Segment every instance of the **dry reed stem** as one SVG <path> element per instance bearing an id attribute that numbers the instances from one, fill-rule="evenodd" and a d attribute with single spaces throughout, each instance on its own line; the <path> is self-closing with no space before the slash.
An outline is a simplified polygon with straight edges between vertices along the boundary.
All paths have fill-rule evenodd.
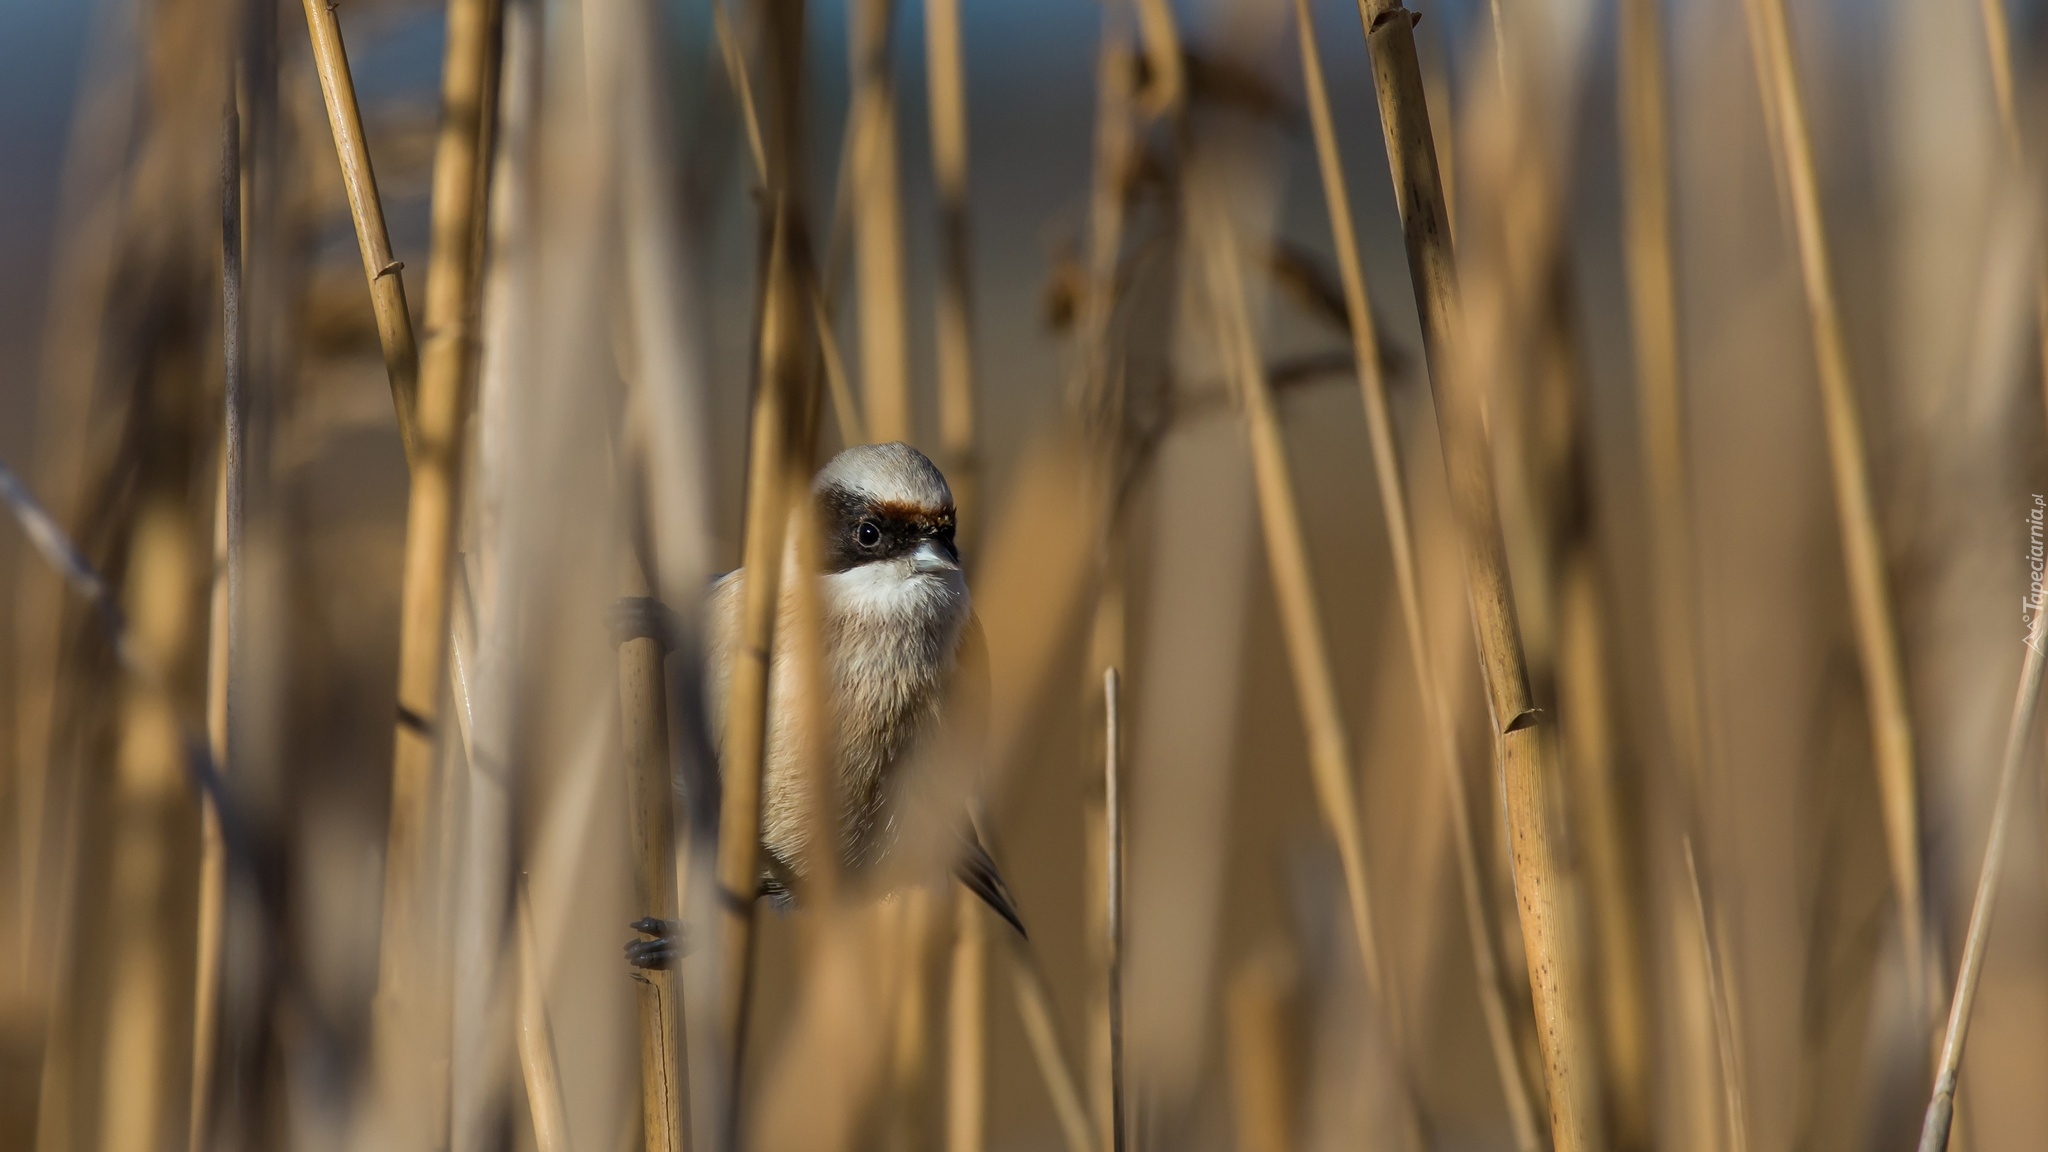
<path id="1" fill-rule="evenodd" d="M 722 0 L 715 0 L 711 5 L 715 35 L 729 83 L 738 95 L 742 117 L 757 180 L 764 180 L 767 164 L 758 113 L 745 62 L 745 56 Z"/>
<path id="2" fill-rule="evenodd" d="M 421 449 L 417 409 L 421 363 L 402 277 L 403 264 L 394 258 L 372 167 L 358 102 L 335 7 L 326 0 L 303 0 L 312 51 L 368 284 L 400 433 L 408 460 L 417 466 Z M 430 334 L 436 323 L 429 317 Z"/>
<path id="3" fill-rule="evenodd" d="M 1624 259 L 1629 301 L 1643 473 L 1647 481 L 1654 632 L 1666 748 L 1678 765 L 1677 778 L 1686 793 L 1698 794 L 1705 764 L 1696 657 L 1691 512 L 1680 368 L 1676 278 L 1673 256 L 1668 97 L 1659 0 L 1623 0 L 1619 7 L 1618 65 Z M 1649 1136 L 1648 1085 L 1642 1067 L 1618 1061 L 1617 1021 L 1608 1022 L 1610 1085 L 1619 1141 L 1633 1145 Z M 1635 1067 L 1626 1083 L 1618 1073 Z"/>
<path id="4" fill-rule="evenodd" d="M 679 919 L 675 890 L 673 796 L 668 739 L 666 679 L 663 670 L 667 647 L 659 636 L 626 637 L 618 648 L 619 701 L 625 755 L 626 787 L 638 914 L 672 922 Z M 675 1032 L 679 965 L 639 973 L 643 1141 L 645 1152 L 681 1152 L 689 1125 L 683 1114 L 688 1102 L 676 1060 L 681 1050 Z M 628 557 L 624 565 L 625 596 L 648 597 L 648 584 L 636 558 Z"/>
<path id="5" fill-rule="evenodd" d="M 851 183 L 859 312 L 861 388 L 869 431 L 880 441 L 912 441 L 914 426 L 906 346 L 907 321 L 900 161 L 895 92 L 888 48 L 894 0 L 856 0 L 850 5 L 849 64 L 858 91 L 854 99 L 857 112 L 845 146 L 852 151 Z"/>
<path id="6" fill-rule="evenodd" d="M 810 294 L 814 324 L 819 342 L 827 390 L 842 441 L 849 446 L 870 443 L 858 399 L 852 391 L 823 296 L 814 283 Z"/>
<path id="7" fill-rule="evenodd" d="M 1008 942 L 1012 984 L 1019 1015 L 1061 1128 L 1068 1152 L 1106 1152 L 1097 1147 L 1078 1081 L 1058 1032 L 1051 997 L 1038 962 L 1026 943 L 1014 933 L 1004 932 Z"/>
<path id="8" fill-rule="evenodd" d="M 986 982 L 989 959 L 987 925 L 978 900 L 960 898 L 957 892 L 952 902 L 955 930 L 949 976 L 947 1028 L 946 1152 L 982 1152 L 985 1145 L 987 1077 Z"/>
<path id="9" fill-rule="evenodd" d="M 1289 978 L 1276 956 L 1267 955 L 1250 958 L 1231 979 L 1227 996 L 1230 1077 L 1237 1143 L 1240 1152 L 1293 1152 L 1296 1146 L 1289 1082 L 1285 1012 Z"/>
<path id="10" fill-rule="evenodd" d="M 1105 903 L 1110 1096 L 1111 1104 L 1108 1115 L 1110 1137 L 1103 1146 L 1111 1152 L 1125 1152 L 1128 1136 L 1124 1049 L 1123 979 L 1122 958 L 1124 928 L 1123 863 L 1124 851 L 1123 804 L 1121 794 L 1121 715 L 1118 671 L 1114 667 L 1104 669 L 1105 749 L 1104 773 L 1105 793 Z"/>
<path id="11" fill-rule="evenodd" d="M 1708 998 L 1712 1013 L 1729 1152 L 1746 1152 L 1748 1142 L 1744 1085 L 1746 1080 L 1733 1011 L 1733 999 L 1720 942 L 1725 937 L 1711 917 L 1691 837 L 1688 833 L 1681 844 L 1693 916 L 1701 945 L 1701 960 L 1708 979 Z"/>
<path id="12" fill-rule="evenodd" d="M 1142 97 L 1143 108 L 1149 116 L 1158 117 L 1177 111 L 1185 100 L 1186 87 L 1184 54 L 1173 11 L 1168 0 L 1134 0 L 1141 43 L 1149 73 Z"/>
<path id="13" fill-rule="evenodd" d="M 927 82 L 932 159 L 939 206 L 941 281 L 937 304 L 937 390 L 941 464 L 954 494 L 961 528 L 971 529 L 979 512 L 980 480 L 975 428 L 972 281 L 970 246 L 968 171 L 969 140 L 959 0 L 926 0 Z"/>
<path id="14" fill-rule="evenodd" d="M 432 248 L 412 481 L 407 515 L 390 824 L 386 853 L 382 940 L 373 1043 L 379 1090 L 391 1110 L 380 1117 L 387 1146 L 431 1145 L 446 1118 L 446 1019 L 433 1008 L 447 989 L 433 924 L 438 848 L 433 839 L 436 824 L 439 723 L 449 631 L 449 588 L 465 454 L 464 424 L 475 376 L 479 221 L 487 201 L 485 109 L 495 103 L 498 0 L 450 0 L 443 74 L 443 120 L 435 152 L 431 216 Z"/>
<path id="15" fill-rule="evenodd" d="M 1816 360 L 1854 632 L 1868 699 L 1868 710 L 1893 883 L 1897 893 L 1910 994 L 1918 1016 L 1938 975 L 1927 970 L 1930 943 L 1924 903 L 1914 742 L 1897 631 L 1856 394 L 1835 295 L 1817 174 L 1782 0 L 1744 0 L 1756 70 L 1779 129 L 1774 133 L 1789 196 Z"/>
<path id="16" fill-rule="evenodd" d="M 2044 664 L 2048 664 L 2048 613 L 2036 609 L 2008 731 L 1991 823 L 1937 1066 L 1932 1097 L 1926 1111 L 1918 1147 L 1920 1152 L 1942 1152 L 1948 1146 L 1961 1060 L 1984 963 L 2006 841 L 2040 695 Z"/>
<path id="17" fill-rule="evenodd" d="M 1085 425 L 1098 436 L 1111 437 L 1122 419 L 1114 383 L 1110 331 L 1114 318 L 1126 207 L 1126 185 L 1137 147 L 1133 122 L 1133 107 L 1137 86 L 1136 63 L 1107 9 L 1097 68 L 1097 110 L 1093 148 L 1093 165 L 1089 198 L 1088 281 L 1081 303 L 1079 341 L 1082 363 L 1074 398 Z"/>
<path id="18" fill-rule="evenodd" d="M 1986 36 L 1987 58 L 1996 107 L 2010 162 L 2015 170 L 2024 171 L 2026 162 L 2025 147 L 2015 99 L 2010 30 L 2002 0 L 1980 0 L 1980 10 Z M 2035 260 L 2037 338 L 2041 342 L 2038 350 L 2043 378 L 2044 395 L 2048 395 L 2048 253 L 2037 253 Z"/>
<path id="19" fill-rule="evenodd" d="M 1464 556 L 1468 594 L 1499 758 L 1517 899 L 1550 1105 L 1552 1138 L 1558 1152 L 1577 1152 L 1602 1145 L 1594 1070 L 1585 1066 L 1591 1021 L 1566 910 L 1569 875 L 1563 848 L 1550 825 L 1557 776 L 1545 721 L 1533 704 L 1508 575 L 1488 439 L 1476 389 L 1460 375 L 1458 360 L 1464 353 L 1453 257 L 1413 34 L 1413 14 L 1389 0 L 1360 0 L 1359 11 L 1372 61 L 1383 135 L 1403 226 L 1437 412 L 1447 480 Z"/>
<path id="20" fill-rule="evenodd" d="M 1384 1022 L 1402 1086 L 1403 1119 L 1413 1145 L 1419 1143 L 1420 1119 L 1405 1018 L 1391 986 L 1373 915 L 1356 786 L 1353 746 L 1343 714 L 1330 660 L 1286 448 L 1252 328 L 1234 236 L 1218 205 L 1207 204 L 1197 219 L 1203 234 L 1199 239 L 1221 347 L 1244 415 L 1269 569 L 1308 748 L 1309 765 L 1319 809 L 1338 850 L 1350 912 L 1369 997 Z"/>
<path id="21" fill-rule="evenodd" d="M 774 645 L 791 504 L 799 499 L 810 450 L 803 435 L 804 329 L 793 232 L 799 225 L 786 201 L 775 204 L 760 332 L 760 375 L 750 433 L 744 559 L 747 576 L 726 711 L 717 870 L 721 920 L 720 1040 L 728 1068 L 726 1113 L 720 1126 L 729 1142 L 736 1139 L 754 936 L 753 924 L 760 867 L 761 789 L 769 726 L 771 653 Z"/>
<path id="22" fill-rule="evenodd" d="M 222 122 L 221 203 L 223 419 L 217 484 L 207 650 L 206 725 L 210 753 L 223 774 L 228 770 L 230 657 L 233 613 L 239 599 L 244 467 L 243 391 L 245 363 L 241 308 L 243 239 L 241 124 L 231 66 Z M 210 801 L 202 800 L 191 1096 L 188 1129 L 189 1152 L 202 1152 L 210 1135 L 213 1083 L 219 1040 L 226 861 L 219 815 Z"/>
<path id="23" fill-rule="evenodd" d="M 1382 374 L 1380 357 L 1320 56 L 1307 0 L 1294 0 L 1306 94 L 1344 295 L 1355 365 L 1366 415 L 1376 478 L 1412 665 L 1436 765 L 1449 801 L 1464 917 L 1477 981 L 1476 991 L 1518 1150 L 1532 1152 L 1541 1146 L 1535 1106 L 1522 1071 L 1500 971 L 1494 917 L 1487 904 L 1471 806 L 1459 762 L 1454 721 L 1433 666 L 1422 616 L 1419 571 L 1405 481 Z"/>
<path id="24" fill-rule="evenodd" d="M 570 1146 L 558 1061 L 545 998 L 545 981 L 529 892 L 522 876 L 518 885 L 516 929 L 518 933 L 519 995 L 517 1023 L 519 1057 L 537 1152 L 569 1152 Z"/>

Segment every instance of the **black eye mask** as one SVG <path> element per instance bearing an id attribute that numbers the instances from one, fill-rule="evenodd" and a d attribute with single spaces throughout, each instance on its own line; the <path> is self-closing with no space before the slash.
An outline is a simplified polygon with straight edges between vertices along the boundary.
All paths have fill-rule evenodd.
<path id="1" fill-rule="evenodd" d="M 822 528 L 825 534 L 824 567 L 827 573 L 843 572 L 868 563 L 898 559 L 909 555 L 927 541 L 936 542 L 944 554 L 957 559 L 954 544 L 954 516 L 950 507 L 936 514 L 875 501 L 833 486 L 817 494 Z"/>

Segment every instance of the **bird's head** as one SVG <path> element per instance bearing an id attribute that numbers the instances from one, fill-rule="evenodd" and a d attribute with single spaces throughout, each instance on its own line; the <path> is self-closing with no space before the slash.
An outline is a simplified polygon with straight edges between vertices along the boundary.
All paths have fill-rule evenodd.
<path id="1" fill-rule="evenodd" d="M 944 476 L 924 454 L 906 444 L 894 442 L 853 447 L 835 456 L 817 476 L 813 489 L 825 535 L 824 562 L 830 574 L 865 569 L 952 584 L 962 579 L 955 539 L 955 503 Z"/>

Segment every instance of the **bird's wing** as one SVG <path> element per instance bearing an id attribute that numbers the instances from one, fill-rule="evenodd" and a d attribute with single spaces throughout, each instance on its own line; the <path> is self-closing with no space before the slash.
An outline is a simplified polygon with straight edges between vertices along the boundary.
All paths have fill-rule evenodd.
<path id="1" fill-rule="evenodd" d="M 961 857 L 955 866 L 955 874 L 964 885 L 1010 925 L 1022 937 L 1029 939 L 1015 902 L 993 859 L 982 843 L 973 825 L 969 823 L 963 836 Z"/>

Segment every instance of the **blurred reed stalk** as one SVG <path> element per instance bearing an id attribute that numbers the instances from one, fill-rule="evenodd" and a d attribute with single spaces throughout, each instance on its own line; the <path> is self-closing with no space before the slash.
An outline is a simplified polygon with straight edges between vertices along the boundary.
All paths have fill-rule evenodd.
<path id="1" fill-rule="evenodd" d="M 1927 929 L 1920 848 L 1914 736 L 1866 446 L 1834 286 L 1814 156 L 1782 0 L 1743 0 L 1750 44 L 1785 188 L 1789 196 L 1816 361 L 1854 633 L 1867 696 L 1872 741 L 1893 882 L 1897 897 L 1910 999 L 1916 1018 L 1928 1018 L 1943 974 L 1928 967 L 1938 945 Z"/>
<path id="2" fill-rule="evenodd" d="M 978 900 L 964 898 L 956 891 L 952 905 L 955 932 L 950 969 L 947 1014 L 946 1152 L 983 1152 L 986 1135 L 987 1071 L 987 1016 L 988 924 Z"/>
<path id="3" fill-rule="evenodd" d="M 1177 111 L 1186 99 L 1185 57 L 1172 8 L 1168 0 L 1134 0 L 1142 49 L 1149 74 L 1142 93 L 1142 104 L 1147 115 L 1156 118 Z"/>
<path id="4" fill-rule="evenodd" d="M 2015 98 L 2010 29 L 2002 0 L 1980 0 L 1980 10 L 1986 38 L 1987 60 L 2000 125 L 2011 164 L 2016 171 L 2024 171 L 2027 158 Z M 2041 342 L 2038 350 L 2043 376 L 2044 396 L 2048 396 L 2048 253 L 2037 253 L 2035 262 L 2037 338 Z"/>
<path id="5" fill-rule="evenodd" d="M 1124 932 L 1123 852 L 1124 834 L 1121 789 L 1121 714 L 1118 670 L 1112 667 L 1104 670 L 1105 756 L 1104 762 L 1105 820 L 1104 847 L 1109 1086 L 1111 1106 L 1108 1111 L 1109 1138 L 1102 1143 L 1106 1152 L 1125 1152 L 1128 1138 L 1124 1046 L 1123 977 L 1122 944 Z"/>
<path id="6" fill-rule="evenodd" d="M 240 70 L 231 62 L 221 129 L 221 252 L 223 408 L 209 604 L 206 695 L 206 735 L 215 764 L 225 775 L 229 770 L 230 683 L 233 622 L 241 591 L 245 467 L 244 384 L 245 362 L 241 323 L 243 216 L 241 126 L 234 73 Z M 188 1135 L 189 1152 L 203 1152 L 210 1137 L 214 1074 L 219 1041 L 226 864 L 219 814 L 211 802 L 202 800 L 191 1099 Z"/>
<path id="7" fill-rule="evenodd" d="M 861 388 L 868 431 L 880 442 L 913 440 L 913 414 L 906 347 L 907 324 L 900 149 L 889 41 L 895 0 L 855 0 L 849 6 L 849 65 L 856 88 L 850 128 L 844 147 L 851 150 L 851 181 L 859 313 Z"/>
<path id="8" fill-rule="evenodd" d="M 720 1128 L 736 1148 L 754 939 L 754 917 L 760 870 L 761 791 L 769 727 L 771 654 L 775 645 L 790 508 L 802 500 L 815 440 L 815 386 L 810 376 L 801 267 L 802 224 L 776 171 L 770 170 L 771 229 L 759 330 L 759 372 L 750 436 L 743 564 L 747 574 L 726 710 L 717 868 L 721 914 L 720 1038 L 729 1068 L 727 1113 Z M 778 45 L 793 55 L 799 41 Z"/>
<path id="9" fill-rule="evenodd" d="M 482 221 L 488 201 L 488 110 L 495 106 L 501 8 L 497 0 L 450 0 L 442 78 L 443 119 L 435 150 L 431 210 L 432 247 L 411 486 L 407 513 L 393 773 L 372 1057 L 380 1103 L 377 1121 L 386 1148 L 432 1147 L 447 1117 L 448 978 L 445 955 L 434 920 L 439 911 L 439 736 L 449 629 L 449 593 L 465 454 L 465 424 L 475 380 Z"/>
<path id="10" fill-rule="evenodd" d="M 1006 931 L 1014 994 L 1019 1014 L 1064 1137 L 1068 1152 L 1107 1152 L 1097 1146 L 1080 1087 L 1058 1033 L 1051 996 L 1042 971 L 1027 942 L 1013 932 Z"/>
<path id="11" fill-rule="evenodd" d="M 1682 792 L 1697 795 L 1705 768 L 1694 623 L 1696 598 L 1672 232 L 1670 122 L 1659 0 L 1622 0 L 1618 10 L 1618 102 L 1623 220 L 1623 252 L 1631 322 L 1642 471 L 1647 483 L 1654 646 L 1658 655 L 1664 742 Z M 1644 1147 L 1650 1136 L 1647 1054 L 1640 1029 L 1629 1029 L 1610 992 L 1603 1039 L 1616 1143 L 1624 1149 Z M 1604 921 L 1600 928 L 1605 968 L 1622 959 L 1609 941 L 1615 933 Z"/>
<path id="12" fill-rule="evenodd" d="M 1227 995 L 1230 1081 L 1237 1145 L 1240 1152 L 1293 1152 L 1297 1145 L 1293 1121 L 1294 1105 L 1288 1061 L 1286 1014 L 1293 979 L 1282 958 L 1268 952 L 1249 959 L 1230 980 Z"/>
<path id="13" fill-rule="evenodd" d="M 1690 906 L 1701 947 L 1701 963 L 1707 975 L 1709 1003 L 1714 1016 L 1714 1032 L 1726 1129 L 1725 1136 L 1729 1152 L 1745 1152 L 1749 1146 L 1744 1064 L 1741 1041 L 1733 1009 L 1734 997 L 1724 953 L 1726 933 L 1710 914 L 1711 905 L 1696 858 L 1692 837 L 1687 833 L 1681 846 L 1690 898 Z"/>
<path id="14" fill-rule="evenodd" d="M 625 756 L 626 789 L 638 914 L 667 922 L 678 922 L 673 802 L 674 787 L 668 741 L 668 692 L 663 667 L 667 653 L 666 637 L 627 633 L 618 646 L 619 704 Z M 689 1125 L 682 1113 L 689 1105 L 677 1060 L 683 1048 L 675 1034 L 680 958 L 667 967 L 634 974 L 639 983 L 643 1138 L 644 1152 L 681 1152 Z M 624 596 L 646 604 L 650 589 L 639 556 L 628 556 L 624 563 Z"/>
<path id="15" fill-rule="evenodd" d="M 934 177 L 939 203 L 941 281 L 937 304 L 937 369 L 940 464 L 954 493 L 963 552 L 970 546 L 981 491 L 975 439 L 975 418 L 971 242 L 968 178 L 969 139 L 959 0 L 926 0 L 925 9 L 929 122 Z"/>
<path id="16" fill-rule="evenodd" d="M 1404 475 L 1381 368 L 1381 356 L 1358 251 L 1356 232 L 1308 0 L 1293 0 L 1305 89 L 1334 245 L 1344 289 L 1345 311 L 1373 454 L 1374 468 L 1412 665 L 1434 758 L 1449 800 L 1461 898 L 1476 980 L 1476 990 L 1515 1140 L 1519 1152 L 1535 1152 L 1540 1146 L 1535 1107 L 1517 1055 L 1517 1042 L 1501 978 L 1494 917 L 1487 904 L 1473 813 L 1458 760 L 1456 728 L 1431 659 L 1422 614 L 1419 571 Z"/>
<path id="17" fill-rule="evenodd" d="M 2006 742 L 1995 803 L 1963 951 L 1938 1059 L 1932 1097 L 1926 1111 L 1918 1146 L 1919 1152 L 1943 1152 L 1948 1147 L 1961 1060 L 1982 971 L 2012 812 L 2017 805 L 2018 786 L 2028 759 L 2028 745 L 2039 701 L 2044 665 L 2048 665 L 2048 612 L 2036 605 Z"/>
<path id="18" fill-rule="evenodd" d="M 1393 991 L 1374 921 L 1356 788 L 1353 743 L 1343 716 L 1314 586 L 1298 500 L 1289 469 L 1287 452 L 1250 317 L 1237 250 L 1238 240 L 1220 204 L 1204 203 L 1196 217 L 1209 298 L 1213 303 L 1219 349 L 1243 412 L 1272 583 L 1302 719 L 1317 804 L 1339 854 L 1353 927 L 1370 1000 L 1384 1024 L 1401 1085 L 1404 1135 L 1411 1147 L 1421 1147 L 1421 1115 L 1405 1018 Z"/>
<path id="19" fill-rule="evenodd" d="M 552 1029 L 549 1022 L 544 992 L 546 981 L 534 927 L 534 915 L 524 878 L 518 882 L 516 923 L 519 975 L 519 999 L 517 1013 L 518 1050 L 537 1152 L 570 1152 L 566 1112 Z"/>
<path id="20" fill-rule="evenodd" d="M 368 284 L 397 419 L 408 461 L 419 466 L 421 449 L 417 412 L 421 363 L 402 277 L 403 264 L 393 255 L 335 6 L 325 0 L 303 0 L 316 68 Z M 436 324 L 430 316 L 430 337 Z"/>
<path id="21" fill-rule="evenodd" d="M 1569 917 L 1569 873 L 1563 845 L 1550 824 L 1558 781 L 1549 723 L 1534 706 L 1508 573 L 1487 433 L 1475 382 L 1463 378 L 1458 362 L 1466 353 L 1448 225 L 1413 34 L 1414 15 L 1394 0 L 1360 0 L 1359 11 L 1372 64 L 1386 151 L 1402 221 L 1436 407 L 1448 484 L 1465 562 L 1467 589 L 1488 697 L 1504 792 L 1516 892 L 1550 1104 L 1552 1139 L 1557 1152 L 1577 1152 L 1603 1144 L 1596 1069 L 1585 1066 L 1593 1021 Z"/>

